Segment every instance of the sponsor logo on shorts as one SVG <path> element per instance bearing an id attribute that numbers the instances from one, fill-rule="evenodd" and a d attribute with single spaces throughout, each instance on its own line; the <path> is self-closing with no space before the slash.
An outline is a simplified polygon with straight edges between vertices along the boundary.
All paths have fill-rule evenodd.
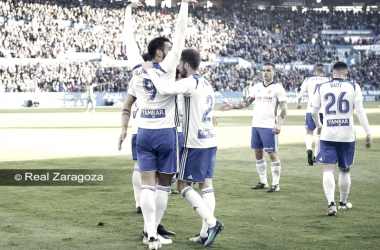
<path id="1" fill-rule="evenodd" d="M 349 126 L 349 119 L 331 119 L 327 120 L 327 127 L 342 126 Z"/>
<path id="2" fill-rule="evenodd" d="M 165 116 L 165 109 L 152 110 L 142 109 L 141 112 L 141 118 L 164 118 Z"/>
<path id="3" fill-rule="evenodd" d="M 212 130 L 198 130 L 198 139 L 205 139 L 212 138 L 216 136 L 214 130 L 210 129 Z"/>

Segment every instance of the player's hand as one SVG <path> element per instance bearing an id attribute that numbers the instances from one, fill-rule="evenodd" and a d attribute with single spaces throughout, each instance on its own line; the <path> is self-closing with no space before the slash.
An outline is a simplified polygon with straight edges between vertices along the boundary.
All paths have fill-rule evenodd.
<path id="1" fill-rule="evenodd" d="M 365 145 L 367 149 L 371 147 L 372 143 L 372 139 L 371 134 L 368 134 L 366 137 L 366 145 Z"/>
<path id="2" fill-rule="evenodd" d="M 150 61 L 146 61 L 148 62 L 144 62 L 142 65 L 142 68 L 146 71 L 151 68 L 153 68 L 153 63 Z"/>
<path id="3" fill-rule="evenodd" d="M 297 109 L 301 109 L 302 105 L 298 105 L 300 106 L 297 106 Z"/>
<path id="4" fill-rule="evenodd" d="M 233 105 L 228 103 L 224 102 L 224 104 L 217 109 L 220 111 L 227 111 L 233 108 Z"/>
<path id="5" fill-rule="evenodd" d="M 279 134 L 281 131 L 281 125 L 277 124 L 276 124 L 273 129 L 273 131 L 275 134 Z"/>
<path id="6" fill-rule="evenodd" d="M 144 6 L 141 2 L 137 1 L 138 2 L 134 2 L 128 5 L 128 7 L 132 8 L 133 9 L 144 9 Z"/>
<path id="7" fill-rule="evenodd" d="M 127 133 L 126 130 L 124 133 L 124 131 L 120 134 L 118 144 L 118 148 L 119 152 L 122 148 L 122 144 L 126 137 Z"/>
<path id="8" fill-rule="evenodd" d="M 198 1 L 196 0 L 183 0 L 181 1 L 192 5 L 193 7 L 194 8 L 198 6 Z"/>
<path id="9" fill-rule="evenodd" d="M 218 124 L 218 117 L 214 116 L 212 116 L 212 121 L 214 126 L 217 126 Z"/>

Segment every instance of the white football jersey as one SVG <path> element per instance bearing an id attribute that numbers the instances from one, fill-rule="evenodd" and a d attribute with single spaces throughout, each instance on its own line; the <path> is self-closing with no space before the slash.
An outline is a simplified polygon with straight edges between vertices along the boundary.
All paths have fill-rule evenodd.
<path id="1" fill-rule="evenodd" d="M 146 71 L 139 65 L 132 70 L 134 79 L 133 82 L 133 87 L 136 93 L 136 96 L 139 101 L 140 114 L 138 123 L 138 127 L 146 129 L 155 129 L 172 128 L 180 126 L 178 114 L 176 96 L 163 96 L 158 92 Z M 154 64 L 155 73 L 158 75 L 163 82 L 175 82 L 175 65 L 173 68 L 174 70 L 167 71 L 162 68 L 160 64 Z"/>
<path id="2" fill-rule="evenodd" d="M 176 98 L 175 96 L 164 96 L 160 95 L 146 72 L 141 65 L 144 61 L 139 53 L 139 49 L 135 40 L 133 33 L 133 27 L 131 15 L 132 11 L 130 7 L 127 7 L 125 13 L 124 29 L 125 39 L 125 43 L 127 50 L 128 62 L 132 69 L 133 77 L 133 88 L 135 89 L 140 111 L 140 115 L 138 123 L 138 128 L 151 129 L 173 128 L 179 126 L 179 121 Z M 176 68 L 179 62 L 182 50 L 185 44 L 185 40 L 187 28 L 188 4 L 182 2 L 176 25 L 173 46 L 162 62 L 158 64 L 154 64 L 154 68 L 157 75 L 166 83 L 175 83 Z"/>
<path id="3" fill-rule="evenodd" d="M 320 85 L 314 95 L 313 104 L 314 107 L 320 107 L 324 117 L 323 120 L 323 124 L 320 139 L 325 141 L 346 142 L 351 142 L 355 141 L 355 131 L 353 113 L 354 115 L 354 101 L 362 101 L 362 95 L 360 87 L 358 84 L 338 78 L 335 78 L 328 82 Z"/>
<path id="4" fill-rule="evenodd" d="M 136 100 L 132 106 L 131 109 L 131 114 L 132 130 L 132 134 L 137 134 L 138 130 L 138 117 L 140 117 L 140 110 L 138 107 L 138 99 L 136 99 Z M 130 87 L 129 89 L 128 87 L 128 94 L 132 95 L 132 96 L 136 97 L 136 94 L 134 89 L 132 88 L 134 87 Z"/>
<path id="5" fill-rule="evenodd" d="M 301 88 L 300 95 L 301 99 L 303 95 L 306 91 L 307 92 L 308 98 L 308 102 L 307 106 L 306 113 L 312 113 L 313 109 L 312 105 L 313 99 L 314 94 L 318 84 L 324 83 L 329 81 L 329 79 L 328 77 L 318 76 L 310 76 L 312 77 L 307 77 L 303 82 Z"/>
<path id="6" fill-rule="evenodd" d="M 213 111 L 215 99 L 213 88 L 209 82 L 199 74 L 195 74 L 177 82 L 179 84 L 183 84 L 188 91 L 183 92 L 183 121 L 184 147 L 189 148 L 208 148 L 217 146 L 217 140 L 212 121 Z"/>
<path id="7" fill-rule="evenodd" d="M 255 107 L 253 113 L 252 127 L 269 128 L 273 128 L 277 121 L 277 110 L 280 102 L 286 101 L 286 94 L 285 90 L 282 85 L 276 82 L 273 82 L 267 86 L 262 82 L 255 85 L 250 92 L 251 97 L 255 98 Z"/>

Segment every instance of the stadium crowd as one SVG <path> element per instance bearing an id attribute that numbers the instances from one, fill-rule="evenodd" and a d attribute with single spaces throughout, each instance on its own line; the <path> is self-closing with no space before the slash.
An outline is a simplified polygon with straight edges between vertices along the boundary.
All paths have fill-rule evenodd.
<path id="1" fill-rule="evenodd" d="M 254 64 L 270 61 L 278 64 L 295 62 L 307 64 L 330 63 L 353 55 L 353 49 L 342 56 L 332 44 L 376 44 L 380 42 L 377 38 L 365 38 L 352 42 L 339 37 L 320 35 L 321 29 L 372 30 L 374 35 L 380 33 L 379 13 L 358 13 L 337 11 L 330 13 L 309 10 L 303 13 L 284 9 L 264 10 L 252 10 L 242 6 L 238 7 L 214 7 L 206 9 L 200 7 L 189 10 L 189 35 L 186 42 L 186 47 L 195 47 L 201 51 L 202 61 L 211 61 L 218 56 L 229 56 L 240 57 Z M 0 0 L 0 58 L 23 58 L 56 59 L 62 55 L 78 52 L 102 53 L 115 60 L 127 60 L 126 51 L 123 42 L 122 29 L 124 21 L 124 2 L 92 1 L 30 0 L 26 1 Z M 0 66 L 0 92 L 25 91 L 33 91 L 37 86 L 42 91 L 84 91 L 86 82 L 95 81 L 98 86 L 94 91 L 125 91 L 131 76 L 128 68 L 118 67 L 102 67 L 99 62 L 80 62 L 71 61 L 48 64 L 39 63 L 26 65 Z M 178 10 L 174 8 L 147 7 L 134 15 L 136 38 L 142 53 L 151 39 L 162 34 L 172 39 L 173 30 Z M 254 66 L 247 68 L 219 64 L 202 68 L 217 91 L 240 91 L 245 85 L 261 80 L 259 70 Z M 360 65 L 351 66 L 350 78 L 368 88 L 378 88 L 379 70 L 379 55 L 369 54 L 364 57 Z M 277 79 L 289 90 L 295 89 L 310 72 L 306 70 L 278 69 Z"/>

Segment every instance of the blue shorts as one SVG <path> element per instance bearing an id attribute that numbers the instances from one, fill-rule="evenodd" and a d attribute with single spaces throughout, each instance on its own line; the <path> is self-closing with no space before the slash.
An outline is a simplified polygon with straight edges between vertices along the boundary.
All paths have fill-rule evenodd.
<path id="1" fill-rule="evenodd" d="M 178 173 L 178 179 L 184 181 L 188 182 L 203 183 L 206 178 L 213 178 L 216 156 L 217 147 L 213 147 L 211 148 L 182 148 L 180 155 L 180 165 Z"/>
<path id="2" fill-rule="evenodd" d="M 338 166 L 345 169 L 349 168 L 353 164 L 354 160 L 355 148 L 355 142 L 337 142 L 320 140 L 320 151 L 316 157 L 316 161 L 327 164 L 336 164 L 338 161 Z"/>
<path id="3" fill-rule="evenodd" d="M 312 114 L 310 113 L 306 113 L 305 122 L 305 128 L 310 131 L 314 131 L 316 129 L 316 125 L 312 117 Z M 323 123 L 323 114 L 321 113 L 319 113 L 320 121 L 322 125 Z"/>
<path id="4" fill-rule="evenodd" d="M 132 159 L 133 161 L 137 161 L 137 151 L 136 146 L 137 134 L 132 134 L 131 143 L 132 155 Z"/>
<path id="5" fill-rule="evenodd" d="M 251 148 L 254 149 L 262 149 L 264 148 L 266 152 L 275 152 L 279 151 L 278 140 L 278 135 L 274 133 L 272 128 L 264 128 L 252 127 Z"/>
<path id="6" fill-rule="evenodd" d="M 177 132 L 176 128 L 158 129 L 148 129 L 138 128 L 138 134 L 136 142 L 137 144 L 137 156 L 139 163 L 139 171 L 141 172 L 156 171 L 169 174 L 177 172 L 178 154 L 178 139 Z"/>
<path id="7" fill-rule="evenodd" d="M 178 132 L 178 139 L 179 145 L 178 143 L 179 147 L 179 150 L 181 150 L 183 146 L 184 141 L 183 132 Z"/>

